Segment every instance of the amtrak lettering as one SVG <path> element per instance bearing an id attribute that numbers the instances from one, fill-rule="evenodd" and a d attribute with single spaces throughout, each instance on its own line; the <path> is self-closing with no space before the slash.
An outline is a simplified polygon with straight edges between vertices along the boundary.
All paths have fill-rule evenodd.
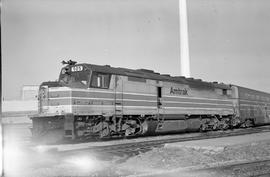
<path id="1" fill-rule="evenodd" d="M 170 92 L 170 94 L 179 95 L 188 95 L 188 91 L 185 87 L 184 89 L 179 88 L 171 87 Z"/>

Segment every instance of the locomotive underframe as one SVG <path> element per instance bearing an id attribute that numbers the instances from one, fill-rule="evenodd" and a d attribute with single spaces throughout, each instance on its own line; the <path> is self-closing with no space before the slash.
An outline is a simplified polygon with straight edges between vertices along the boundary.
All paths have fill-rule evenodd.
<path id="1" fill-rule="evenodd" d="M 221 130 L 238 127 L 242 125 L 243 127 L 252 126 L 252 121 L 242 123 L 238 117 L 231 115 L 224 116 L 216 115 L 179 115 L 178 120 L 173 117 L 164 119 L 165 116 L 159 115 L 136 115 L 110 116 L 107 117 L 98 115 L 96 116 L 92 116 L 67 114 L 60 116 L 36 117 L 32 117 L 33 123 L 33 128 L 32 130 L 33 138 L 48 143 L 60 141 L 64 139 L 73 140 L 93 140 L 105 138 L 139 136 L 164 134 L 186 132 Z"/>

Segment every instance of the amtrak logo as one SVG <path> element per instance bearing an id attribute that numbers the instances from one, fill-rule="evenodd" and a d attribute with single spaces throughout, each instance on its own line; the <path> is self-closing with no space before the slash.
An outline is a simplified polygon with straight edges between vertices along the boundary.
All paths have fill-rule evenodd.
<path id="1" fill-rule="evenodd" d="M 188 90 L 185 88 L 183 89 L 175 87 L 171 87 L 170 92 L 170 94 L 177 95 L 188 95 Z"/>

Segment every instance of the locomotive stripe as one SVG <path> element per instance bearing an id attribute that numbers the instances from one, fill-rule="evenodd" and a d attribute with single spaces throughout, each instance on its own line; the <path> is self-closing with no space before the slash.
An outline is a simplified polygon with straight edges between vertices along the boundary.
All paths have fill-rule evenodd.
<path id="1" fill-rule="evenodd" d="M 55 98 L 49 98 L 49 100 L 60 100 L 71 99 L 75 99 L 92 100 L 102 101 L 105 100 L 113 101 L 116 99 L 112 98 L 98 98 L 82 97 L 59 97 Z M 164 103 L 185 103 L 189 104 L 193 103 L 196 104 L 200 104 L 217 105 L 226 105 L 224 106 L 233 105 L 231 104 L 224 104 L 215 102 L 207 103 L 209 102 L 204 102 L 198 103 L 200 102 L 188 102 L 181 100 L 182 101 L 178 100 L 180 101 L 161 101 Z M 132 99 L 128 99 L 124 98 L 124 99 L 119 98 L 115 100 L 119 101 L 123 100 L 124 101 L 132 101 L 149 102 L 157 102 L 157 100 L 146 100 Z M 230 103 L 232 103 L 231 101 Z"/>
<path id="2" fill-rule="evenodd" d="M 162 100 L 162 102 L 167 103 L 188 103 L 186 104 L 192 103 L 196 104 L 196 103 L 200 104 L 219 105 L 231 105 L 232 103 L 231 101 L 227 101 L 225 102 L 221 100 L 222 101 L 211 101 L 188 98 L 190 99 L 185 99 L 179 98 L 181 99 L 174 99 L 174 101 L 169 100 L 165 99 Z M 156 97 L 153 99 L 145 97 L 129 96 L 123 95 L 123 99 L 125 102 L 125 100 L 129 101 L 133 101 L 150 102 L 157 102 Z M 51 100 L 57 100 L 74 98 L 75 99 L 83 99 L 87 100 L 87 99 L 108 100 L 113 100 L 115 99 L 111 97 L 109 98 L 103 97 L 104 95 L 100 96 L 102 97 L 97 97 L 97 94 L 96 97 L 60 97 L 48 98 Z M 117 96 L 117 101 L 123 100 L 122 99 L 120 96 Z M 131 99 L 132 98 L 134 99 Z"/>
<path id="3" fill-rule="evenodd" d="M 195 97 L 190 97 L 174 96 L 163 96 L 163 97 L 166 101 L 167 99 L 171 101 L 186 100 L 202 101 L 206 102 L 204 101 L 216 102 L 214 101 L 225 103 L 230 103 L 233 101 L 229 99 L 228 100 L 224 99 L 217 99 L 211 98 Z"/>
<path id="4" fill-rule="evenodd" d="M 252 106 L 259 107 L 270 107 L 270 105 L 269 104 L 265 105 L 267 104 L 259 104 L 261 105 L 257 104 L 258 105 L 254 104 L 241 104 L 238 106 L 243 107 L 254 107 Z"/>
<path id="5" fill-rule="evenodd" d="M 221 105 L 215 104 L 217 105 L 211 104 L 213 105 L 203 104 L 197 103 L 193 104 L 193 103 L 188 104 L 184 103 L 168 103 L 163 106 L 168 107 L 200 107 L 205 108 L 209 107 L 216 108 L 232 108 L 233 106 L 234 105 L 229 105 L 223 106 L 225 105 Z"/>
<path id="6" fill-rule="evenodd" d="M 262 102 L 252 103 L 248 102 L 244 101 L 246 102 L 240 101 L 239 104 L 242 105 L 262 105 L 262 106 L 266 105 L 270 105 L 270 103 Z"/>
<path id="7" fill-rule="evenodd" d="M 49 104 L 53 106 L 62 105 L 98 105 L 114 105 L 114 103 L 113 99 L 109 100 L 105 100 L 89 99 L 81 99 L 83 100 L 77 99 L 72 99 L 72 101 L 69 100 L 71 99 L 53 99 L 55 100 L 50 100 Z M 141 106 L 156 106 L 157 104 L 157 102 L 155 101 L 151 101 L 133 100 L 126 100 L 120 101 L 122 100 L 117 100 L 118 102 L 125 106 L 127 105 L 128 107 L 129 105 L 134 106 L 138 105 Z"/>
<path id="8" fill-rule="evenodd" d="M 89 108 L 93 107 L 97 108 L 100 107 L 100 108 L 104 107 L 115 108 L 115 106 L 113 105 L 60 105 L 61 108 L 62 107 L 71 107 L 69 106 L 76 107 L 91 107 Z M 157 109 L 157 107 L 149 106 L 116 106 L 120 108 L 124 107 L 123 108 L 127 107 L 132 108 L 148 109 Z M 55 108 L 60 107 L 58 106 L 43 106 L 43 108 Z"/>
<path id="9" fill-rule="evenodd" d="M 191 110 L 189 109 L 197 110 L 195 109 L 206 110 L 213 110 L 226 111 L 226 110 L 229 111 L 233 111 L 233 109 L 229 109 L 219 108 L 207 108 L 193 107 L 165 107 L 165 109 L 187 109 Z"/>
<path id="10" fill-rule="evenodd" d="M 58 88 L 59 89 L 52 90 L 50 87 L 49 93 L 53 92 L 55 95 L 55 92 L 63 93 L 64 92 L 70 93 L 70 92 L 74 93 L 72 92 L 78 92 L 95 93 L 105 93 L 116 94 L 114 93 L 120 94 L 124 93 L 125 94 L 137 95 L 148 96 L 152 96 L 156 97 L 157 96 L 156 94 L 144 93 L 127 92 L 120 92 L 118 91 L 116 92 L 112 90 L 104 90 L 100 89 L 96 90 L 91 88 L 91 90 L 89 89 L 64 89 L 62 90 Z"/>
<path id="11" fill-rule="evenodd" d="M 90 98 L 114 98 L 115 96 L 115 94 L 109 93 L 103 93 L 87 92 L 88 93 L 80 92 L 72 92 L 72 97 Z M 117 93 L 116 96 L 118 98 L 132 99 L 149 100 L 156 100 L 157 98 L 156 96 L 142 95 L 137 95 L 127 94 Z M 53 99 L 56 98 L 66 97 L 70 97 L 70 93 L 66 92 L 64 93 L 51 93 L 49 97 Z"/>
<path id="12" fill-rule="evenodd" d="M 94 104 L 100 105 L 102 104 L 111 105 L 114 103 L 114 99 L 102 98 L 96 99 L 98 98 L 88 98 L 74 97 L 69 98 L 71 97 L 63 98 L 51 98 L 50 100 L 50 104 L 53 105 L 67 105 L 71 104 L 71 98 L 72 98 L 72 104 L 81 104 L 79 105 L 87 104 L 85 105 Z M 231 104 L 225 104 L 211 103 L 207 103 L 189 102 L 185 102 L 167 101 L 163 101 L 162 103 L 166 105 L 174 106 L 177 105 L 182 105 L 184 104 L 185 106 L 200 105 L 206 106 L 205 105 L 217 107 L 219 106 L 226 107 L 230 107 L 233 105 Z M 123 105 L 129 105 L 133 103 L 136 105 L 140 104 L 145 105 L 145 104 L 149 105 L 151 102 L 151 105 L 155 105 L 157 104 L 157 100 L 139 100 L 123 99 Z M 118 99 L 117 102 L 121 103 L 122 101 L 122 99 Z"/>
<path id="13" fill-rule="evenodd" d="M 49 100 L 61 100 L 72 99 L 76 99 L 91 100 L 100 100 L 98 101 L 105 100 L 116 100 L 112 98 L 97 98 L 83 97 L 58 97 L 56 98 L 49 98 Z"/>
<path id="14" fill-rule="evenodd" d="M 123 94 L 117 94 L 116 97 L 118 99 L 123 99 L 121 98 L 125 99 L 138 100 L 157 100 L 157 97 L 155 96 L 145 96 L 137 95 Z"/>
<path id="15" fill-rule="evenodd" d="M 82 92 L 72 92 L 72 96 L 75 97 L 87 97 L 98 98 L 102 97 L 107 98 L 113 98 L 114 96 L 114 94 L 110 93 L 103 93 L 87 92 L 88 93 Z"/>
<path id="16" fill-rule="evenodd" d="M 246 111 L 247 112 L 249 110 L 258 110 L 255 108 L 249 108 L 251 109 L 246 110 L 248 109 L 239 109 L 242 111 Z"/>
<path id="17" fill-rule="evenodd" d="M 81 100 L 79 99 L 86 100 L 90 100 L 105 101 L 103 100 L 110 101 L 115 101 L 113 100 L 119 101 L 123 100 L 124 101 L 133 101 L 148 102 L 155 102 L 156 104 L 157 100 L 146 100 L 130 99 L 122 99 L 106 98 L 92 98 L 86 97 L 88 98 L 82 97 L 60 97 L 58 98 L 51 98 L 48 100 L 59 100 L 72 99 L 76 99 Z"/>
<path id="18" fill-rule="evenodd" d="M 129 95 L 129 96 L 133 95 L 137 95 L 144 96 L 143 98 L 145 98 L 145 96 L 150 96 L 150 98 L 157 98 L 157 95 L 153 94 L 138 93 L 130 92 L 116 92 L 112 91 L 96 90 L 90 89 L 92 90 L 88 90 L 82 89 L 84 90 L 76 89 L 69 89 L 68 92 L 68 94 L 64 94 L 64 95 L 69 95 L 71 91 L 72 92 L 72 96 L 74 96 L 78 97 L 83 96 L 85 97 L 89 95 L 94 94 L 94 97 L 100 97 L 97 95 L 100 95 L 104 97 L 104 92 L 105 93 L 108 93 L 108 97 L 109 96 L 114 96 L 115 93 L 121 95 L 125 96 Z M 163 98 L 166 99 L 166 98 L 171 99 L 175 98 L 180 99 L 189 99 L 204 100 L 209 100 L 223 102 L 231 102 L 231 100 L 229 99 L 221 99 L 213 98 L 195 97 L 188 97 L 178 96 L 164 95 Z M 59 89 L 57 89 L 55 90 L 50 90 L 49 93 L 52 92 L 65 93 Z M 89 94 L 81 93 L 84 92 L 88 93 Z M 64 91 L 66 92 L 68 91 L 66 90 Z M 84 95 L 80 95 L 80 93 L 82 94 Z M 56 93 L 54 93 L 55 96 Z M 106 96 L 107 94 L 105 94 Z M 59 94 L 58 96 L 60 96 Z M 68 96 L 64 96 L 66 97 Z M 99 93 L 101 94 L 98 94 Z"/>
<path id="19" fill-rule="evenodd" d="M 116 93 L 112 90 L 106 89 L 97 89 L 93 88 L 87 89 L 71 88 L 65 87 L 56 87 L 58 88 L 51 87 L 53 88 L 49 88 L 49 92 L 74 92 L 72 91 L 81 92 L 93 92 L 108 93 Z"/>
<path id="20" fill-rule="evenodd" d="M 189 96 L 191 97 L 183 96 L 179 96 L 167 95 L 163 95 L 163 97 L 174 98 L 187 98 L 196 99 L 200 99 L 215 100 L 220 100 L 227 101 L 231 99 L 223 99 L 211 98 L 201 97 Z"/>
<path id="21" fill-rule="evenodd" d="M 131 101 L 123 101 L 123 104 L 121 105 L 126 106 L 150 106 L 157 107 L 157 103 L 155 102 L 145 102 Z"/>
<path id="22" fill-rule="evenodd" d="M 72 101 L 98 101 L 96 102 L 109 101 L 114 102 L 114 101 L 118 102 L 127 101 L 142 102 L 142 103 L 146 102 L 157 103 L 157 100 L 141 100 L 125 99 L 121 99 L 105 98 L 91 98 L 75 97 L 62 97 L 58 98 L 50 98 L 49 101 L 52 102 L 52 101 L 57 102 L 57 101 L 62 103 L 62 102 L 66 103 L 68 99 L 70 101 L 72 98 Z"/>
<path id="23" fill-rule="evenodd" d="M 255 101 L 249 100 L 240 99 L 240 104 L 243 103 L 250 103 L 263 104 L 270 104 L 270 102 L 259 101 Z"/>
<path id="24" fill-rule="evenodd" d="M 181 100 L 183 99 L 180 99 L 172 101 L 167 100 L 163 100 L 163 102 L 168 103 L 188 103 L 186 104 L 190 103 L 197 104 L 195 103 L 202 104 L 217 105 L 231 105 L 233 104 L 232 101 L 228 102 L 216 101 L 195 100 L 190 99 L 188 100 L 189 99 Z"/>
<path id="25" fill-rule="evenodd" d="M 260 101 L 246 100 L 240 99 L 241 102 L 256 103 L 270 103 L 270 102 L 264 101 Z"/>
<path id="26" fill-rule="evenodd" d="M 193 107 L 164 107 L 165 110 L 163 111 L 166 111 L 166 109 L 192 109 L 197 110 L 195 109 L 208 110 L 227 110 L 232 111 L 233 109 L 216 108 L 209 108 Z M 72 105 L 72 107 L 101 107 L 101 108 L 104 107 L 109 107 L 114 108 L 114 106 L 112 105 Z M 132 108 L 149 109 L 157 109 L 157 107 L 147 106 L 118 106 L 116 107 L 127 108 L 125 107 Z M 42 106 L 45 108 L 52 108 L 59 107 L 59 106 Z M 69 107 L 71 106 L 65 105 L 66 108 L 66 106 Z M 65 106 L 64 105 L 62 106 L 61 107 Z"/>
<path id="27" fill-rule="evenodd" d="M 192 107 L 164 107 L 163 112 L 166 112 L 166 110 L 172 109 L 176 111 L 187 110 L 195 110 L 193 111 L 200 110 L 204 110 L 221 111 L 228 111 L 232 112 L 234 111 L 233 109 L 215 108 L 210 108 Z M 87 107 L 87 109 L 91 109 L 91 108 L 95 109 L 100 108 L 112 108 L 110 109 L 114 110 L 114 106 L 110 105 L 76 105 L 72 105 L 72 109 L 74 107 Z M 126 109 L 133 109 L 131 108 L 137 109 L 141 109 L 156 110 L 157 112 L 157 107 L 147 106 L 122 106 L 124 107 L 119 107 L 117 108 Z M 44 106 L 45 109 L 59 108 L 59 106 Z M 67 107 L 69 110 L 71 107 L 67 105 L 65 106 L 61 106 L 61 109 L 63 109 L 63 107 Z M 127 110 L 122 110 L 125 111 Z"/>
<path id="28" fill-rule="evenodd" d="M 234 106 L 231 104 L 227 104 L 215 103 L 201 102 L 184 102 L 170 101 L 163 101 L 162 103 L 168 104 L 172 103 L 176 103 L 176 104 L 180 103 L 187 104 L 194 104 L 207 105 L 211 105 L 218 106 L 216 105 L 223 106 Z"/>
<path id="29" fill-rule="evenodd" d="M 265 105 L 254 105 L 244 104 L 239 105 L 242 107 L 265 107 Z M 266 107 L 270 107 L 268 106 L 270 105 L 266 106 Z"/>

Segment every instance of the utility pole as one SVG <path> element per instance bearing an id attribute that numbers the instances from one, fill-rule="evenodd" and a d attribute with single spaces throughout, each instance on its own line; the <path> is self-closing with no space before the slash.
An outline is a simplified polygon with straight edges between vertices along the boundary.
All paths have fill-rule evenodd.
<path id="1" fill-rule="evenodd" d="M 0 162 L 1 160 L 0 165 L 0 175 L 3 176 L 4 176 L 4 172 L 3 174 L 4 168 L 4 155 L 3 151 L 4 143 L 3 144 L 4 140 L 3 141 L 4 137 L 2 123 L 2 93 L 3 89 L 2 88 L 2 42 L 1 40 L 0 47 L 0 100 L 1 98 L 0 103 L 0 147 L 1 145 L 0 150 L 0 158 L 1 156 Z M 2 13 L 2 1 L 0 1 L 0 35 L 2 38 L 2 30 L 1 32 L 2 25 L 1 21 Z"/>
<path id="2" fill-rule="evenodd" d="M 190 77 L 190 65 L 189 48 L 188 29 L 187 11 L 187 7 L 186 0 L 179 0 L 179 11 L 180 29 L 180 51 L 181 71 L 181 75 L 186 77 Z"/>

